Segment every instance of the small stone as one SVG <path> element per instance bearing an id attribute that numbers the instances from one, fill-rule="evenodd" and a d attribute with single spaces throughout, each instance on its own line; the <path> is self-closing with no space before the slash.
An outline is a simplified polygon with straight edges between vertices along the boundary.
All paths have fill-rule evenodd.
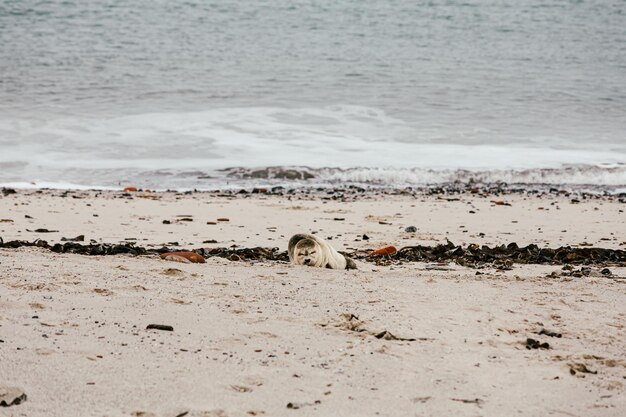
<path id="1" fill-rule="evenodd" d="M 173 326 L 168 325 L 156 324 L 150 324 L 145 328 L 148 329 L 152 329 L 166 331 L 173 331 Z"/>
<path id="2" fill-rule="evenodd" d="M 536 340 L 531 338 L 527 338 L 526 343 L 526 348 L 529 349 L 549 349 L 550 347 L 548 343 L 546 342 L 542 343 Z"/>
<path id="3" fill-rule="evenodd" d="M 410 226 L 405 228 L 405 232 L 412 233 L 413 233 L 417 232 L 417 228 L 414 226 Z"/>

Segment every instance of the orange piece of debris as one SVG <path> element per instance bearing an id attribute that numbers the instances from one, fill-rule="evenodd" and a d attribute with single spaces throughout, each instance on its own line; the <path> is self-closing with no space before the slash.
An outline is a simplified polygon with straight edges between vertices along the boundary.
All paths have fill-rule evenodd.
<path id="1" fill-rule="evenodd" d="M 397 250 L 395 246 L 388 246 L 374 251 L 367 256 L 388 256 L 393 255 L 397 253 Z"/>
<path id="2" fill-rule="evenodd" d="M 165 260 L 181 262 L 186 263 L 206 263 L 205 259 L 200 255 L 196 253 L 192 252 L 171 252 L 165 253 L 160 255 L 161 258 Z"/>

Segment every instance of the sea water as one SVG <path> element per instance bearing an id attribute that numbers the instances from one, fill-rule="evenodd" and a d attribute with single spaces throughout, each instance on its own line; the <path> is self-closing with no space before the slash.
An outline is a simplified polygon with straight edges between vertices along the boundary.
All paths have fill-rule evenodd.
<path id="1" fill-rule="evenodd" d="M 85 187 L 216 188 L 253 181 L 237 173 L 268 167 L 304 167 L 314 178 L 300 183 L 330 184 L 357 183 L 397 186 L 471 180 L 609 186 L 618 189 L 626 186 L 626 3 L 622 0 L 430 0 L 213 0 L 98 0 L 86 1 L 0 0 L 0 184 Z"/>

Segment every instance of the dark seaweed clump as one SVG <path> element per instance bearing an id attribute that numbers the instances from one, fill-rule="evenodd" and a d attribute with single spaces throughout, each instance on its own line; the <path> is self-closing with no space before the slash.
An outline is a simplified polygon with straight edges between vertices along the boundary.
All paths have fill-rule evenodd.
<path id="1" fill-rule="evenodd" d="M 457 246 L 448 240 L 447 244 L 432 246 L 410 246 L 401 248 L 396 254 L 388 257 L 390 261 L 413 262 L 454 262 L 462 266 L 475 267 L 487 264 L 509 269 L 513 263 L 526 264 L 565 264 L 588 265 L 621 264 L 626 263 L 626 251 L 618 249 L 608 249 L 591 247 L 579 248 L 574 248 L 567 246 L 554 249 L 550 248 L 541 248 L 534 244 L 523 247 L 519 247 L 516 243 L 491 247 L 484 245 L 471 244 L 465 247 Z"/>
<path id="2" fill-rule="evenodd" d="M 626 266 L 626 250 L 589 247 L 573 248 L 568 246 L 555 249 L 539 247 L 533 244 L 521 248 L 515 243 L 491 247 L 484 245 L 471 244 L 465 247 L 455 245 L 449 242 L 434 246 L 409 246 L 401 248 L 396 254 L 388 256 L 368 256 L 357 253 L 347 255 L 352 258 L 381 265 L 395 264 L 407 262 L 454 262 L 463 266 L 476 268 L 491 266 L 503 269 L 511 269 L 514 264 L 546 264 L 561 265 L 565 264 L 580 265 L 609 265 Z M 135 256 L 140 255 L 153 255 L 177 251 L 193 251 L 207 258 L 216 257 L 226 258 L 232 261 L 266 261 L 289 262 L 288 253 L 275 248 L 256 247 L 252 248 L 202 248 L 194 250 L 164 247 L 147 249 L 136 245 L 132 241 L 118 244 L 84 244 L 73 242 L 50 244 L 44 240 L 36 240 L 32 242 L 20 240 L 5 242 L 0 237 L 0 248 L 13 249 L 24 247 L 39 247 L 58 253 L 72 253 L 86 255 L 109 255 L 126 254 Z"/>
<path id="3" fill-rule="evenodd" d="M 268 248 L 257 247 L 253 248 L 242 248 L 238 249 L 232 248 L 225 248 L 201 249 L 197 251 L 206 258 L 214 257 L 215 256 L 229 259 L 233 261 L 243 261 L 247 260 L 264 261 L 268 261 L 289 262 L 289 259 L 287 251 L 281 251 L 277 248 Z"/>
<path id="4" fill-rule="evenodd" d="M 119 244 L 82 244 L 74 242 L 57 243 L 51 245 L 47 241 L 38 239 L 32 242 L 21 240 L 17 240 L 5 242 L 0 236 L 0 248 L 11 249 L 16 249 L 22 247 L 37 247 L 49 250 L 56 253 L 69 253 L 93 256 L 97 256 L 126 254 L 135 256 L 142 255 L 156 255 L 170 252 L 183 251 L 190 251 L 198 253 L 206 258 L 214 257 L 215 256 L 225 258 L 232 260 L 280 261 L 289 262 L 287 251 L 280 252 L 277 248 L 264 248 L 260 247 L 252 248 L 241 248 L 237 249 L 231 248 L 202 248 L 195 250 L 176 248 L 176 249 L 165 246 L 158 248 L 147 248 L 136 246 L 134 242 L 126 242 Z"/>
<path id="5" fill-rule="evenodd" d="M 161 253 L 167 252 L 166 248 L 155 250 L 136 246 L 131 242 L 119 244 L 82 244 L 74 242 L 57 243 L 52 245 L 46 241 L 38 239 L 32 242 L 17 240 L 5 242 L 0 237 L 0 248 L 15 249 L 22 247 L 37 247 L 47 249 L 56 253 L 71 253 L 96 256 L 99 255 L 108 255 L 129 254 L 134 256 Z"/>

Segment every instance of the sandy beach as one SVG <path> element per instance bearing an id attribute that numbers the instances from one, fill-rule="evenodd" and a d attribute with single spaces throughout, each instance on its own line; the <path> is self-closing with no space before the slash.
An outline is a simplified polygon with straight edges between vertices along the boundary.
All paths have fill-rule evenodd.
<path id="1" fill-rule="evenodd" d="M 626 417 L 626 1 L 380 1 L 200 0 L 68 1 L 0 1 L 0 417 Z"/>
<path id="2" fill-rule="evenodd" d="M 21 404 L 0 408 L 1 416 L 404 416 L 503 416 L 507 415 L 622 416 L 626 406 L 626 265 L 594 265 L 584 277 L 562 274 L 563 265 L 514 264 L 512 270 L 414 262 L 380 265 L 360 260 L 356 272 L 300 267 L 278 262 L 233 261 L 212 256 L 204 265 L 164 261 L 157 256 L 89 256 L 54 252 L 41 248 L 0 249 L 0 389 L 13 386 L 28 395 Z M 471 194 L 297 192 L 283 195 L 206 193 L 179 193 L 19 190 L 0 196 L 0 236 L 4 241 L 41 239 L 54 243 L 84 235 L 84 243 L 132 243 L 147 248 L 277 247 L 286 251 L 288 238 L 297 232 L 316 232 L 339 250 L 367 252 L 385 246 L 435 245 L 451 241 L 456 244 L 566 246 L 626 249 L 625 205 L 616 197 L 582 197 L 565 193 Z M 146 329 L 149 324 L 170 325 L 174 331 Z M 546 346 L 527 349 L 529 337 Z M 610 268 L 611 276 L 602 275 L 601 269 Z"/>

